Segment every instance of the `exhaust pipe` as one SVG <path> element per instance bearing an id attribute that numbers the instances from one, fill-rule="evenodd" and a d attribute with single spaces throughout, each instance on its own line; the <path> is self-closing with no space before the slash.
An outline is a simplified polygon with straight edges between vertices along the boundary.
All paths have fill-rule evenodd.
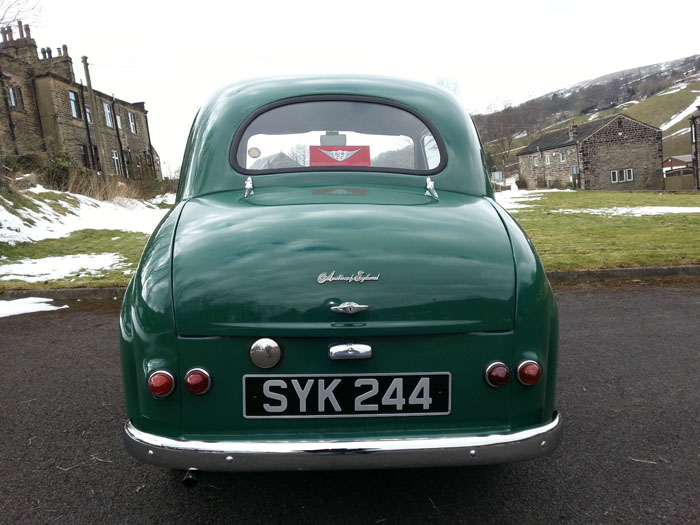
<path id="1" fill-rule="evenodd" d="M 199 474 L 199 470 L 192 468 L 187 470 L 182 480 L 183 486 L 188 489 L 193 488 L 197 485 Z"/>

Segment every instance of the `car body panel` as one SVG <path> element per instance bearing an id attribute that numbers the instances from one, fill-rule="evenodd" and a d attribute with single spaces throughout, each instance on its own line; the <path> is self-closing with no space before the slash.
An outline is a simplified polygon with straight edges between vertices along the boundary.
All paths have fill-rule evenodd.
<path id="1" fill-rule="evenodd" d="M 293 335 L 340 332 L 365 334 L 512 330 L 515 305 L 515 278 L 509 239 L 495 210 L 484 199 L 443 193 L 441 200 L 415 205 L 391 205 L 392 193 L 406 193 L 384 189 L 385 204 L 365 203 L 361 196 L 350 202 L 328 206 L 323 195 L 310 190 L 294 204 L 262 205 L 255 198 L 274 199 L 275 189 L 262 190 L 250 199 L 243 199 L 240 192 L 228 192 L 192 199 L 185 205 L 174 244 L 173 280 L 176 322 L 180 335 Z M 380 280 L 349 283 L 345 281 L 318 283 L 319 275 L 335 273 L 348 275 L 361 271 Z M 353 301 L 371 306 L 368 311 L 349 316 L 330 311 L 330 305 Z M 341 326 L 352 321 L 356 328 Z M 367 187 L 368 198 L 375 188 Z"/>
<path id="2" fill-rule="evenodd" d="M 480 143 L 472 122 L 449 93 L 414 82 L 368 77 L 297 78 L 247 81 L 221 90 L 198 112 L 186 149 L 177 202 L 152 235 L 125 295 L 121 316 L 121 350 L 128 421 L 124 433 L 128 450 L 142 461 L 170 467 L 221 470 L 266 470 L 278 468 L 338 468 L 431 465 L 478 464 L 528 459 L 551 452 L 561 438 L 561 424 L 555 408 L 558 325 L 555 298 L 533 245 L 514 219 L 493 200 Z M 230 158 L 235 136 L 260 109 L 289 100 L 357 96 L 407 107 L 434 129 L 444 160 L 430 177 L 399 171 L 313 169 L 255 175 L 237 172 Z M 449 376 L 450 406 L 434 415 L 423 390 L 423 413 L 414 406 L 406 412 L 392 401 L 409 394 L 371 398 L 380 409 L 365 416 L 341 412 L 322 398 L 320 380 L 390 377 L 393 386 L 399 375 L 407 385 L 416 378 L 444 386 Z M 292 400 L 291 378 L 304 379 L 318 398 L 318 411 L 278 412 L 270 401 Z M 256 367 L 249 355 L 252 344 L 260 338 L 273 338 L 281 348 L 281 361 L 268 370 Z M 272 408 L 261 414 L 248 412 L 244 404 L 259 393 L 244 390 L 244 385 L 271 379 L 279 390 L 262 394 Z M 159 369 L 171 373 L 176 383 L 171 395 L 157 399 L 148 389 L 148 376 Z M 185 374 L 194 368 L 208 371 L 212 387 L 200 396 L 184 389 Z M 542 380 L 528 387 L 516 379 L 518 365 L 531 359 L 541 366 Z M 485 381 L 486 368 L 497 361 L 510 368 L 511 380 L 497 389 Z M 360 345 L 372 350 L 361 358 L 332 359 L 331 347 Z M 332 310 L 346 301 L 367 307 L 349 314 Z M 378 452 L 376 465 L 365 454 Z"/>

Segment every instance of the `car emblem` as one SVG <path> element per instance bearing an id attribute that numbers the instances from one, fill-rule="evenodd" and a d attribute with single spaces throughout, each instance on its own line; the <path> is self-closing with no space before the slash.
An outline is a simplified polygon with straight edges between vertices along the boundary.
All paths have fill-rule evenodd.
<path id="1" fill-rule="evenodd" d="M 318 284 L 322 284 L 330 282 L 335 282 L 339 281 L 351 283 L 363 283 L 369 281 L 378 281 L 381 274 L 373 275 L 364 271 L 359 271 L 350 275 L 346 276 L 343 274 L 339 274 L 334 271 L 328 273 L 324 272 L 318 275 L 317 280 Z"/>
<path id="2" fill-rule="evenodd" d="M 329 157 L 339 162 L 343 162 L 357 153 L 361 150 L 359 149 L 351 151 L 341 150 L 333 150 L 329 151 L 321 149 L 319 150 Z"/>

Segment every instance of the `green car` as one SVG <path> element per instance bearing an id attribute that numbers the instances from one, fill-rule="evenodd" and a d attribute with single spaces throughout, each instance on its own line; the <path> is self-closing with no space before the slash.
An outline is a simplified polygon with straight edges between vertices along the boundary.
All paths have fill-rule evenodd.
<path id="1" fill-rule="evenodd" d="M 197 114 L 187 143 L 176 203 L 152 235 L 126 293 L 121 313 L 121 350 L 127 414 L 124 435 L 127 450 L 142 462 L 188 471 L 250 471 L 479 465 L 532 459 L 554 451 L 562 438 L 562 424 L 555 409 L 558 327 L 555 299 L 534 247 L 512 217 L 495 202 L 480 141 L 471 119 L 452 96 L 440 88 L 408 81 L 371 77 L 297 77 L 241 82 L 219 91 Z"/>

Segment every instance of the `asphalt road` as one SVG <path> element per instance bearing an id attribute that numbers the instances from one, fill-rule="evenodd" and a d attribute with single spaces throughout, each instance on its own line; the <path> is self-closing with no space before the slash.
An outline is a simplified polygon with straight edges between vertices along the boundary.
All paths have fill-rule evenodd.
<path id="1" fill-rule="evenodd" d="M 203 475 L 196 489 L 183 489 L 178 478 L 165 469 L 139 464 L 123 450 L 120 433 L 124 417 L 118 348 L 117 304 L 75 302 L 66 310 L 0 318 L 0 523 L 93 522 L 124 523 L 182 522 L 301 523 L 561 523 L 700 523 L 700 284 L 682 284 L 560 288 L 557 292 L 561 321 L 561 347 L 558 406 L 567 427 L 564 442 L 554 454 L 540 460 L 495 467 L 381 471 Z"/>

